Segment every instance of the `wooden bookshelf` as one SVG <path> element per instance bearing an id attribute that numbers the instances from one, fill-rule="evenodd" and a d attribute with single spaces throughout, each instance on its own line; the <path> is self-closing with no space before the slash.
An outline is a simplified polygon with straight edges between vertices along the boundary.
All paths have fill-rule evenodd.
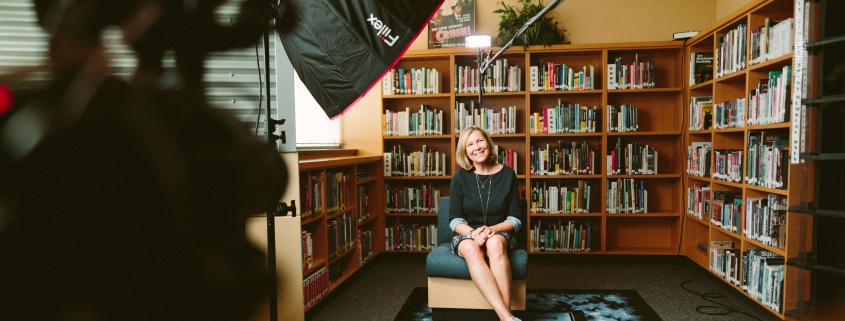
<path id="1" fill-rule="evenodd" d="M 783 290 L 775 297 L 775 303 L 766 303 L 742 288 L 743 282 L 751 282 L 750 277 L 743 274 L 744 254 L 760 249 L 785 257 L 795 244 L 787 243 L 787 236 L 782 237 L 777 247 L 745 234 L 746 229 L 754 228 L 747 220 L 746 205 L 750 198 L 785 197 L 790 205 L 798 199 L 796 166 L 790 165 L 787 157 L 782 165 L 790 171 L 783 177 L 784 183 L 782 188 L 757 185 L 747 177 L 754 150 L 749 150 L 750 137 L 762 134 L 779 136 L 781 140 L 790 141 L 790 95 L 786 95 L 785 120 L 764 124 L 748 124 L 748 119 L 753 117 L 750 97 L 761 81 L 771 81 L 769 73 L 793 66 L 792 46 L 788 46 L 788 50 L 758 61 L 752 61 L 756 54 L 753 44 L 752 30 L 762 27 L 765 23 L 793 17 L 794 2 L 790 0 L 771 0 L 767 1 L 753 1 L 708 29 L 687 41 L 684 49 L 686 76 L 690 77 L 693 67 L 690 61 L 692 53 L 709 52 L 714 53 L 713 79 L 691 85 L 687 78 L 684 82 L 684 119 L 689 122 L 694 111 L 690 106 L 692 96 L 710 96 L 714 104 L 744 99 L 747 107 L 737 115 L 738 126 L 730 128 L 707 128 L 692 130 L 685 124 L 683 137 L 685 158 L 687 153 L 686 148 L 694 143 L 710 143 L 712 148 L 708 155 L 711 175 L 705 176 L 689 174 L 684 166 L 683 188 L 684 202 L 694 186 L 710 186 L 709 210 L 702 219 L 683 213 L 681 253 L 723 279 L 727 283 L 748 296 L 782 319 L 787 319 L 784 311 L 789 291 L 788 284 L 795 284 L 790 273 L 785 273 Z M 746 30 L 739 48 L 746 51 L 728 59 L 745 56 L 746 66 L 719 76 L 718 51 L 723 42 L 720 38 L 742 28 Z M 715 263 L 708 248 L 712 241 L 731 241 L 737 254 L 735 267 L 739 269 L 737 284 L 716 272 L 711 266 Z M 736 231 L 718 225 L 711 220 L 717 208 L 714 193 L 726 191 L 737 193 L 742 202 L 738 214 Z M 739 181 L 726 181 L 713 176 L 721 164 L 716 157 L 717 152 L 741 151 L 741 176 Z M 784 229 L 792 234 L 796 226 L 789 226 L 789 218 L 795 214 L 784 212 Z M 716 123 L 718 116 L 715 110 L 712 123 Z M 791 81 L 786 86 L 791 90 Z"/>
<path id="2" fill-rule="evenodd" d="M 548 228 L 549 224 L 565 224 L 572 220 L 577 225 L 590 225 L 592 242 L 590 252 L 546 252 L 531 248 L 531 254 L 655 254 L 676 255 L 680 253 L 680 240 L 683 207 L 681 203 L 682 157 L 676 152 L 682 145 L 683 101 L 683 47 L 681 42 L 644 42 L 632 43 L 569 45 L 509 49 L 499 59 L 507 59 L 507 66 L 519 66 L 519 90 L 499 92 L 486 91 L 480 104 L 477 92 L 456 92 L 456 88 L 462 87 L 454 75 L 461 65 L 476 68 L 476 52 L 468 49 L 408 51 L 395 68 L 435 68 L 442 72 L 441 94 L 422 94 L 416 95 L 384 93 L 382 113 L 409 110 L 414 113 L 422 103 L 444 113 L 443 135 L 423 136 L 393 136 L 385 133 L 382 140 L 384 153 L 391 153 L 400 142 L 406 151 L 417 151 L 424 145 L 446 154 L 447 173 L 435 176 L 385 176 L 385 185 L 403 188 L 430 184 L 444 196 L 449 195 L 450 180 L 457 167 L 454 159 L 459 121 L 455 116 L 455 108 L 462 103 L 468 111 L 473 105 L 478 111 L 484 108 L 496 111 L 513 106 L 515 111 L 512 120 L 513 132 L 493 133 L 491 137 L 500 150 L 514 150 L 518 183 L 524 197 L 531 198 L 532 189 L 542 185 L 572 188 L 585 183 L 590 186 L 589 209 L 567 213 L 548 213 L 533 209 L 529 201 L 524 229 Z M 594 154 L 593 172 L 547 175 L 531 174 L 532 147 L 545 148 L 546 144 L 557 147 L 559 141 L 567 146 L 586 143 Z M 595 132 L 564 132 L 552 134 L 532 131 L 531 114 L 542 112 L 543 107 L 553 107 L 559 103 L 564 104 L 578 104 L 596 108 Z M 645 143 L 659 153 L 659 167 L 656 175 L 608 175 L 606 158 L 618 138 L 625 143 Z M 565 65 L 579 72 L 593 68 L 592 88 L 574 90 L 531 90 L 530 67 L 550 64 Z M 608 214 L 605 205 L 608 180 L 633 179 L 642 183 L 649 192 L 647 213 L 627 214 Z M 654 88 L 608 89 L 607 67 L 618 57 L 625 63 L 652 61 L 654 68 Z M 639 130 L 632 132 L 609 132 L 606 123 L 606 107 L 610 105 L 638 105 Z M 423 226 L 436 223 L 436 212 L 422 213 L 401 213 L 388 210 L 385 216 L 386 226 L 398 224 Z"/>
<path id="3" fill-rule="evenodd" d="M 381 157 L 375 156 L 362 157 L 354 156 L 341 156 L 322 158 L 304 158 L 299 161 L 301 226 L 303 250 L 302 265 L 303 272 L 305 303 L 307 311 L 356 272 L 360 268 L 383 250 L 383 222 L 381 218 L 383 182 Z M 316 278 L 317 285 L 313 286 L 306 284 Z"/>

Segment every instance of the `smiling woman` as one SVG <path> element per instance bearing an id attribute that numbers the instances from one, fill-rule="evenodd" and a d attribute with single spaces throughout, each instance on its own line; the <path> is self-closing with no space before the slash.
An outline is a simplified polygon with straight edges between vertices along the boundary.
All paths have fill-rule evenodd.
<path id="1" fill-rule="evenodd" d="M 461 130 L 456 150 L 456 160 L 460 166 L 453 176 L 450 189 L 449 225 L 454 233 L 450 251 L 466 260 L 472 280 L 493 308 L 501 320 L 519 320 L 511 314 L 511 300 L 512 272 L 508 253 L 517 248 L 516 238 L 512 237 L 520 228 L 522 220 L 519 205 L 516 174 L 511 168 L 498 163 L 496 155 L 488 149 L 494 145 L 490 137 L 482 128 L 472 126 Z"/>

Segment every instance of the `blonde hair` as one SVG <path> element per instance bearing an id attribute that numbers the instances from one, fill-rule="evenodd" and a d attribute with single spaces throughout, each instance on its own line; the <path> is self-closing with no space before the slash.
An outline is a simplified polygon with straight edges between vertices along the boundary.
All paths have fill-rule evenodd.
<path id="1" fill-rule="evenodd" d="M 466 147 L 468 138 L 472 132 L 476 131 L 480 132 L 487 143 L 488 147 L 488 154 L 487 165 L 495 164 L 498 160 L 498 156 L 493 152 L 494 145 L 492 140 L 486 131 L 476 126 L 471 126 L 465 128 L 460 131 L 460 135 L 457 144 L 455 155 L 457 164 L 466 170 L 470 170 L 474 167 L 472 162 L 466 153 Z"/>

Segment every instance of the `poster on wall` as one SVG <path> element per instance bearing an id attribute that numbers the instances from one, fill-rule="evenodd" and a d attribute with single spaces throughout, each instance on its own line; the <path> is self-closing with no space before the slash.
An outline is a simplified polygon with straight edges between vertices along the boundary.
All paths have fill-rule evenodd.
<path id="1" fill-rule="evenodd" d="M 474 8 L 475 0 L 445 0 L 429 22 L 429 36 L 428 49 L 443 48 L 456 48 L 465 47 L 465 37 L 473 34 L 475 30 L 475 12 Z"/>

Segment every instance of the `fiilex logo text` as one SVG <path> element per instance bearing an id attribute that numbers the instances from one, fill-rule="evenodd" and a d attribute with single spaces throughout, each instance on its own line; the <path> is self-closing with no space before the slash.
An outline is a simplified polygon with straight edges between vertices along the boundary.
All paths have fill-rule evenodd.
<path id="1" fill-rule="evenodd" d="M 398 38 L 398 36 L 390 36 L 392 29 L 390 28 L 379 19 L 372 14 L 370 14 L 370 18 L 367 19 L 371 24 L 378 32 L 377 34 L 379 38 L 385 41 L 389 46 L 393 46 Z"/>

